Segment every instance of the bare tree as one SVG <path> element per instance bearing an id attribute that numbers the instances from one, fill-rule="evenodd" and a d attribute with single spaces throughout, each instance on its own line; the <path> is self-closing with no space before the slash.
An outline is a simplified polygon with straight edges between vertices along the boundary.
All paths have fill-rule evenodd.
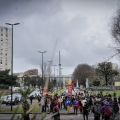
<path id="1" fill-rule="evenodd" d="M 113 40 L 115 44 L 115 47 L 112 48 L 116 51 L 115 55 L 111 56 L 113 57 L 119 54 L 120 52 L 120 9 L 118 9 L 115 16 L 112 18 L 112 24 L 111 29 L 111 33 L 113 37 Z M 120 6 L 120 5 L 119 4 L 119 6 Z"/>

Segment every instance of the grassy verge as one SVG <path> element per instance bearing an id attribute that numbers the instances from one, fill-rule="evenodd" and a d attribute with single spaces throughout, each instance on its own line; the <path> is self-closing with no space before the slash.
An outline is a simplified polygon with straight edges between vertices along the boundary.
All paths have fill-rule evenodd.
<path id="1" fill-rule="evenodd" d="M 56 94 L 60 95 L 65 89 L 60 89 L 62 90 L 59 90 L 50 94 L 53 96 Z"/>
<path id="2" fill-rule="evenodd" d="M 115 92 L 117 97 L 119 97 L 120 95 L 120 90 L 114 90 L 116 91 L 111 90 L 109 91 L 102 91 L 103 95 L 110 94 L 113 96 L 114 92 Z M 97 91 L 93 91 L 93 93 L 97 94 L 101 92 L 99 91 L 95 90 Z"/>

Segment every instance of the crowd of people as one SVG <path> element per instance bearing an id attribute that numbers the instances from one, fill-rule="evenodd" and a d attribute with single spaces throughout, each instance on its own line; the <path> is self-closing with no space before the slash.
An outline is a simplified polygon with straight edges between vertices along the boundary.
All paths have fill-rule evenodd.
<path id="1" fill-rule="evenodd" d="M 48 112 L 52 113 L 59 112 L 60 109 L 64 109 L 69 112 L 72 106 L 74 110 L 74 114 L 76 114 L 77 116 L 78 113 L 83 115 L 83 119 L 85 120 L 89 120 L 88 119 L 89 114 L 94 114 L 94 120 L 100 120 L 100 117 L 103 120 L 114 120 L 118 119 L 119 120 L 120 106 L 120 97 L 118 98 L 117 99 L 115 92 L 114 95 L 109 94 L 103 95 L 101 91 L 100 93 L 96 95 L 97 94 L 87 94 L 79 93 L 75 95 L 64 95 L 58 96 L 60 95 L 56 94 L 53 96 L 48 95 L 48 94 L 40 99 L 38 99 L 38 101 L 41 107 L 41 111 L 44 112 Z"/>

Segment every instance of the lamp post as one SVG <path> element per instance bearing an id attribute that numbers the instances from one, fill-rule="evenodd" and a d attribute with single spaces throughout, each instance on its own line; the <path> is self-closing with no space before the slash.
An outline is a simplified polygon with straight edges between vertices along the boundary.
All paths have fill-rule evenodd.
<path id="1" fill-rule="evenodd" d="M 13 26 L 15 25 L 19 25 L 21 23 L 16 23 L 12 24 L 10 23 L 6 23 L 6 25 L 11 25 L 12 27 L 12 49 L 11 62 L 11 74 L 13 77 Z M 11 81 L 11 112 L 12 110 L 12 79 Z"/>
<path id="2" fill-rule="evenodd" d="M 59 69 L 55 69 L 57 70 L 57 89 L 58 87 L 58 82 L 59 84 L 58 77 L 58 73 Z"/>
<path id="3" fill-rule="evenodd" d="M 55 83 L 55 66 L 57 65 L 51 65 L 54 66 L 54 83 Z M 55 85 L 55 84 L 54 84 L 54 85 Z"/>
<path id="4" fill-rule="evenodd" d="M 48 52 L 46 51 L 43 52 L 39 51 L 37 52 L 42 53 L 42 97 L 43 95 L 43 53 Z"/>
<path id="5" fill-rule="evenodd" d="M 62 85 L 63 83 L 63 77 L 61 77 L 61 82 L 60 87 L 64 86 Z M 62 69 L 64 68 L 60 68 L 60 76 L 62 76 Z"/>
<path id="6" fill-rule="evenodd" d="M 62 75 L 62 69 L 64 68 L 60 68 L 60 78 Z M 61 77 L 60 84 L 60 90 L 62 86 L 62 79 Z"/>

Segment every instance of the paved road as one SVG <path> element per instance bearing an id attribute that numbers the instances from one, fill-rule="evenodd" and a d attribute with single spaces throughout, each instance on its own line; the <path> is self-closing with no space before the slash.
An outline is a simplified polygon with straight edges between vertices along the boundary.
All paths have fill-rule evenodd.
<path id="1" fill-rule="evenodd" d="M 11 109 L 11 105 L 1 104 L 1 109 Z M 34 104 L 38 103 L 37 99 L 33 99 L 33 104 Z M 13 108 L 17 107 L 19 105 L 12 105 Z M 28 99 L 29 104 L 30 102 L 30 100 Z M 21 104 L 21 103 L 20 102 L 20 104 Z"/>
<path id="2" fill-rule="evenodd" d="M 62 115 L 60 116 L 60 120 L 83 120 L 83 115 L 81 114 L 77 114 L 79 115 Z M 88 119 L 90 120 L 94 120 L 94 118 L 92 114 L 88 116 Z"/>
<path id="3" fill-rule="evenodd" d="M 69 115 L 71 114 L 67 115 L 60 115 L 60 120 L 83 120 L 83 118 L 82 114 L 74 115 Z M 13 116 L 10 114 L 0 114 L 0 120 L 11 120 L 9 119 Z M 41 116 L 39 113 L 36 118 L 36 120 L 41 120 Z M 89 115 L 89 120 L 93 120 L 93 115 L 91 115 L 93 114 Z M 18 114 L 17 114 L 13 120 L 17 120 L 17 116 L 22 116 Z M 31 119 L 33 115 L 31 113 L 30 117 Z M 47 118 L 51 116 L 52 115 L 47 115 Z M 49 120 L 54 120 L 50 118 Z"/>

